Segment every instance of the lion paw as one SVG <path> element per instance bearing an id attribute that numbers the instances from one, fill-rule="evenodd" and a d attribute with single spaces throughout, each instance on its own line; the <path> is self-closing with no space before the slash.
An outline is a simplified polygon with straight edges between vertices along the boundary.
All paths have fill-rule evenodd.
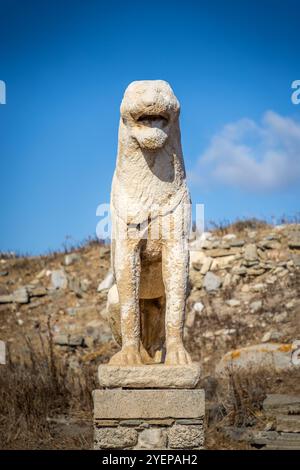
<path id="1" fill-rule="evenodd" d="M 124 346 L 121 350 L 113 356 L 112 357 L 109 362 L 110 365 L 123 366 L 143 365 L 139 349 L 133 346 Z"/>
<path id="2" fill-rule="evenodd" d="M 166 357 L 165 362 L 166 365 L 185 365 L 193 363 L 189 354 L 184 347 L 183 344 L 179 344 L 175 343 L 173 344 L 168 346 L 167 349 Z"/>

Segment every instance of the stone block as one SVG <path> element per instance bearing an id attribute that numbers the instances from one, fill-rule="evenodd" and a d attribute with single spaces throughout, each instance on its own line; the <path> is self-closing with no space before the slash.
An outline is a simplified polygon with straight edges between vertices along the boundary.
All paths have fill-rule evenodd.
<path id="1" fill-rule="evenodd" d="M 276 430 L 280 432 L 296 433 L 300 433 L 300 415 L 278 415 L 276 418 Z"/>
<path id="2" fill-rule="evenodd" d="M 138 427 L 142 425 L 143 424 L 143 420 L 133 419 L 129 419 L 127 420 L 123 420 L 119 422 L 120 426 L 131 427 Z"/>
<path id="3" fill-rule="evenodd" d="M 160 426 L 166 427 L 170 426 L 175 422 L 174 419 L 170 419 L 166 418 L 164 419 L 151 419 L 147 420 L 147 424 L 149 425 Z"/>
<path id="4" fill-rule="evenodd" d="M 120 449 L 124 448 L 133 447 L 137 444 L 138 438 L 138 434 L 136 430 L 132 428 L 113 428 L 110 427 L 106 428 L 95 428 L 94 433 L 94 447 L 98 449 Z"/>
<path id="5" fill-rule="evenodd" d="M 270 414 L 283 414 L 287 413 L 296 414 L 300 414 L 300 396 L 293 395 L 277 394 L 269 394 L 266 398 L 263 403 L 263 407 L 266 412 Z"/>
<path id="6" fill-rule="evenodd" d="M 94 399 L 94 419 L 145 419 L 182 418 L 186 419 L 193 418 L 202 418 L 204 415 L 204 391 L 200 389 L 190 390 L 171 389 L 143 390 L 134 390 L 113 389 L 109 390 L 95 390 L 93 395 Z"/>
<path id="7" fill-rule="evenodd" d="M 117 427 L 119 425 L 119 421 L 117 420 L 103 420 L 99 419 L 95 421 L 95 426 L 98 427 Z"/>
<path id="8" fill-rule="evenodd" d="M 203 419 L 176 419 L 176 424 L 187 425 L 203 425 Z"/>
<path id="9" fill-rule="evenodd" d="M 154 428 L 149 428 L 151 429 L 146 429 L 144 430 L 139 434 L 138 441 L 137 449 L 166 449 L 167 443 L 167 435 L 165 430 L 164 429 Z"/>
<path id="10" fill-rule="evenodd" d="M 116 388 L 160 388 L 181 388 L 185 389 L 190 388 L 195 388 L 200 378 L 200 364 L 195 363 L 182 366 L 171 366 L 160 364 L 141 366 L 125 366 L 99 365 L 98 372 L 99 383 L 101 387 Z"/>
<path id="11" fill-rule="evenodd" d="M 202 448 L 204 443 L 204 439 L 203 426 L 199 425 L 181 425 L 177 424 L 168 429 L 168 444 L 169 448 L 174 449 L 198 448 Z"/>

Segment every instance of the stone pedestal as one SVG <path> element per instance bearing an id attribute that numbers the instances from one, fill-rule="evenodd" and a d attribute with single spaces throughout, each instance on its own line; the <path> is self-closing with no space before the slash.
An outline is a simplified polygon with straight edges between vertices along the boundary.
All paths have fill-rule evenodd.
<path id="1" fill-rule="evenodd" d="M 100 365 L 98 369 L 98 377 L 100 387 L 115 388 L 184 388 L 195 388 L 200 378 L 201 369 L 199 363 L 191 363 L 193 364 L 182 366 L 167 366 L 163 364 L 156 364 L 144 366 L 122 366 Z"/>
<path id="2" fill-rule="evenodd" d="M 205 409 L 205 399 L 203 390 L 194 388 L 199 378 L 200 370 L 198 365 L 194 364 L 190 366 L 167 366 L 163 365 L 143 366 L 128 368 L 109 366 L 100 366 L 99 371 L 100 385 L 113 388 L 98 389 L 94 391 L 94 449 L 103 449 L 203 449 L 204 443 L 204 433 L 203 424 Z M 116 388 L 122 383 L 124 388 Z"/>

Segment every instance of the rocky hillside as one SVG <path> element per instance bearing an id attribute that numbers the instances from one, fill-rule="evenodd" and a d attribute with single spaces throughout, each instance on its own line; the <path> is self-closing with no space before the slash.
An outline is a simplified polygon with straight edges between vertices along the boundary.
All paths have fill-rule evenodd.
<path id="1" fill-rule="evenodd" d="M 194 360 L 199 360 L 203 366 L 203 385 L 208 387 L 208 397 L 217 371 L 223 369 L 221 358 L 230 351 L 237 351 L 229 357 L 247 358 L 248 346 L 254 346 L 253 362 L 268 356 L 272 342 L 282 348 L 278 354 L 289 354 L 281 369 L 289 368 L 290 356 L 296 348 L 295 341 L 300 339 L 300 224 L 271 226 L 253 221 L 248 223 L 238 223 L 223 229 L 204 234 L 198 239 L 191 242 L 190 277 L 190 293 L 188 299 L 185 332 L 186 345 Z M 11 360 L 26 362 L 32 353 L 31 348 L 41 349 L 44 342 L 51 340 L 52 354 L 63 359 L 66 368 L 75 374 L 92 365 L 95 371 L 98 363 L 107 361 L 118 348 L 113 339 L 106 321 L 105 309 L 107 289 L 111 284 L 112 277 L 109 271 L 110 259 L 110 248 L 92 241 L 68 253 L 59 253 L 38 257 L 22 257 L 4 254 L 0 255 L 0 340 L 6 342 Z"/>
<path id="2" fill-rule="evenodd" d="M 187 332 L 192 349 L 197 358 L 204 364 L 208 371 L 212 370 L 223 354 L 231 349 L 240 348 L 258 343 L 291 343 L 300 338 L 300 229 L 299 225 L 286 225 L 273 227 L 261 226 L 257 230 L 245 229 L 241 225 L 243 230 L 222 235 L 217 233 L 203 234 L 202 239 L 192 243 L 190 276 L 192 288 L 188 301 Z"/>

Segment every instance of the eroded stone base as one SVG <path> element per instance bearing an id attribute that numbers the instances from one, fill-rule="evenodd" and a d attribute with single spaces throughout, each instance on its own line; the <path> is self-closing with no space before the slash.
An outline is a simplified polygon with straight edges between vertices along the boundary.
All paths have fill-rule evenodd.
<path id="1" fill-rule="evenodd" d="M 163 389 L 145 390 L 110 389 L 112 390 L 94 390 L 94 449 L 203 449 L 204 443 L 204 427 L 203 429 L 205 399 L 203 390 L 199 389 L 192 390 L 188 389 L 169 390 Z"/>
<path id="2" fill-rule="evenodd" d="M 169 388 L 194 388 L 199 381 L 201 371 L 198 362 L 193 364 L 181 366 L 170 366 L 163 364 L 158 364 L 142 366 L 126 366 L 100 365 L 98 369 L 98 374 L 100 387 L 115 388 L 121 387 L 126 388 Z"/>

